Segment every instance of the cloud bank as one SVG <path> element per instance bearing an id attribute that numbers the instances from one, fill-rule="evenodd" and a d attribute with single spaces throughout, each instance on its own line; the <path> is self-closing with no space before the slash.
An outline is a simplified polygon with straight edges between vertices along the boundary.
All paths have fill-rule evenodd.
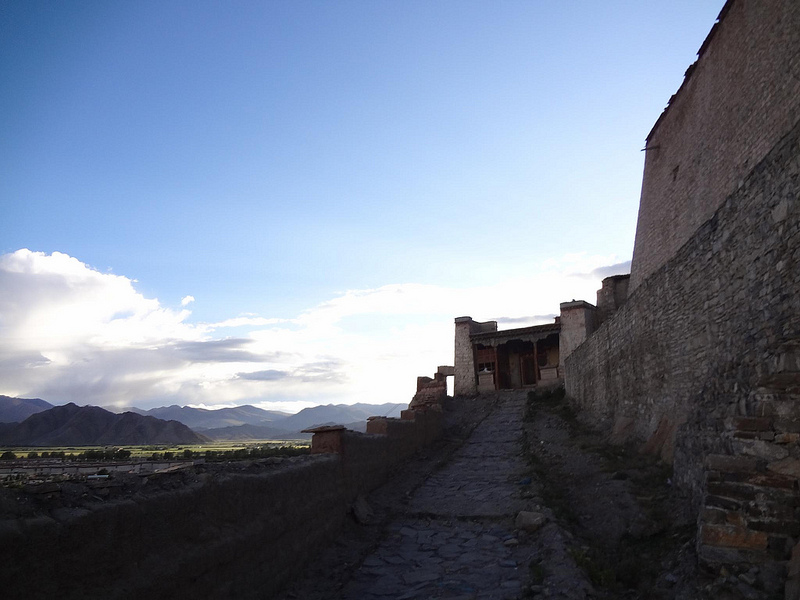
<path id="1" fill-rule="evenodd" d="M 479 320 L 497 319 L 502 329 L 551 321 L 561 301 L 577 298 L 592 300 L 604 273 L 620 270 L 613 257 L 572 255 L 540 265 L 535 273 L 484 287 L 456 288 L 410 283 L 345 291 L 286 320 L 250 314 L 230 316 L 213 323 L 193 322 L 187 305 L 198 302 L 187 293 L 176 308 L 167 307 L 135 290 L 135 281 L 121 275 L 101 272 L 75 258 L 58 252 L 49 255 L 24 249 L 0 256 L 0 394 L 43 398 L 53 403 L 73 402 L 111 407 L 136 406 L 144 408 L 171 403 L 216 406 L 248 402 L 272 408 L 299 409 L 309 405 L 333 402 L 408 402 L 413 394 L 416 376 L 432 373 L 438 365 L 452 364 L 453 317 L 469 315 Z M 224 336 L 225 329 L 237 327 L 237 337 Z"/>

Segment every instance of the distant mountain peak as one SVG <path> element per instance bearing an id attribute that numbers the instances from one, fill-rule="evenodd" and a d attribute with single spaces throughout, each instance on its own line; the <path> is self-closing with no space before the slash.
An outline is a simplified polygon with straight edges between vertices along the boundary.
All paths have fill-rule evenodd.
<path id="1" fill-rule="evenodd" d="M 4 429 L 0 438 L 0 444 L 19 446 L 103 445 L 139 445 L 152 444 L 201 443 L 207 440 L 181 423 L 163 420 L 130 412 L 117 414 L 95 406 L 80 407 L 73 403 L 69 403 L 38 412 L 12 427 Z"/>
<path id="2" fill-rule="evenodd" d="M 39 412 L 52 408 L 53 405 L 39 398 L 19 398 L 2 395 L 0 395 L 0 423 L 16 423 L 21 422 L 30 416 Z"/>

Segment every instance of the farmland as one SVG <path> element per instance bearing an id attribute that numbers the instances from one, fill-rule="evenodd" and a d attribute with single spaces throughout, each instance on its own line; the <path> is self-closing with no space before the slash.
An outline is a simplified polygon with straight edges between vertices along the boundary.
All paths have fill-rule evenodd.
<path id="1" fill-rule="evenodd" d="M 28 459 L 34 460 L 148 460 L 196 459 L 221 460 L 253 458 L 261 458 L 273 456 L 289 456 L 306 453 L 309 447 L 309 440 L 251 440 L 246 442 L 211 442 L 202 444 L 120 446 L 6 447 L 0 453 L 0 460 Z"/>

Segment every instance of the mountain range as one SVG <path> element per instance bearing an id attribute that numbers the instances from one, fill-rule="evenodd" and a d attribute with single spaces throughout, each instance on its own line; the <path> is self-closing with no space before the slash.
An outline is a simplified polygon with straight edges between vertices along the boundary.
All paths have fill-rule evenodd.
<path id="1" fill-rule="evenodd" d="M 143 410 L 133 407 L 118 415 L 98 407 L 78 407 L 73 404 L 55 407 L 44 400 L 15 398 L 0 395 L 0 445 L 139 445 L 155 443 L 202 443 L 189 440 L 188 432 L 202 441 L 206 439 L 243 441 L 261 439 L 306 439 L 310 434 L 302 434 L 301 430 L 322 425 L 340 424 L 357 431 L 365 431 L 368 416 L 398 416 L 407 405 L 394 403 L 381 404 L 327 405 L 307 408 L 293 415 L 277 411 L 265 410 L 249 405 L 212 410 L 188 407 L 172 406 Z M 161 441 L 150 441 L 159 436 Z"/>
<path id="2" fill-rule="evenodd" d="M 25 398 L 16 398 L 3 395 L 0 395 L 0 423 L 10 423 L 23 421 L 30 416 L 39 412 L 50 409 L 53 405 L 41 399 L 35 398 L 31 399 Z"/>
<path id="3" fill-rule="evenodd" d="M 0 430 L 0 445 L 13 446 L 70 446 L 115 445 L 180 444 L 200 444 L 209 440 L 177 421 L 166 421 L 129 412 L 116 414 L 99 407 L 89 406 L 80 407 L 72 403 L 60 406 L 56 406 L 32 415 L 20 423 L 4 425 Z"/>
<path id="4" fill-rule="evenodd" d="M 161 407 L 145 410 L 134 407 L 123 409 L 141 415 L 150 416 L 166 420 L 176 420 L 199 432 L 204 430 L 250 424 L 251 425 L 262 424 L 290 416 L 290 413 L 265 410 L 249 405 L 211 410 L 184 406 L 173 405 L 166 407 Z"/>

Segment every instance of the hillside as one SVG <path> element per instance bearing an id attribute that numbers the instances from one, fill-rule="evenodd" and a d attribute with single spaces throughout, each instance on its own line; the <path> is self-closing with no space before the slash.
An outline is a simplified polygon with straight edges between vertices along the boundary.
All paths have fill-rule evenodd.
<path id="1" fill-rule="evenodd" d="M 166 421 L 133 413 L 114 414 L 102 408 L 89 406 L 79 407 L 72 403 L 40 412 L 29 417 L 19 424 L 0 430 L 0 445 L 14 446 L 115 445 L 177 444 L 193 444 L 202 443 L 208 440 L 182 424 L 175 421 Z"/>
<path id="2" fill-rule="evenodd" d="M 294 415 L 262 409 L 249 405 L 212 410 L 173 405 L 146 410 L 135 408 L 123 413 L 113 413 L 99 407 L 79 407 L 73 403 L 54 407 L 44 400 L 12 398 L 0 395 L 0 445 L 136 445 L 156 443 L 201 443 L 207 439 L 224 440 L 304 439 L 310 437 L 301 430 L 321 425 L 340 424 L 357 431 L 365 431 L 366 419 L 371 416 L 398 416 L 407 405 L 391 403 L 379 404 L 329 405 L 307 408 Z"/>
<path id="3" fill-rule="evenodd" d="M 27 398 L 16 398 L 3 395 L 0 395 L 0 423 L 16 423 L 21 422 L 30 416 L 39 412 L 50 409 L 54 406 L 41 399 L 35 398 L 31 399 Z"/>

